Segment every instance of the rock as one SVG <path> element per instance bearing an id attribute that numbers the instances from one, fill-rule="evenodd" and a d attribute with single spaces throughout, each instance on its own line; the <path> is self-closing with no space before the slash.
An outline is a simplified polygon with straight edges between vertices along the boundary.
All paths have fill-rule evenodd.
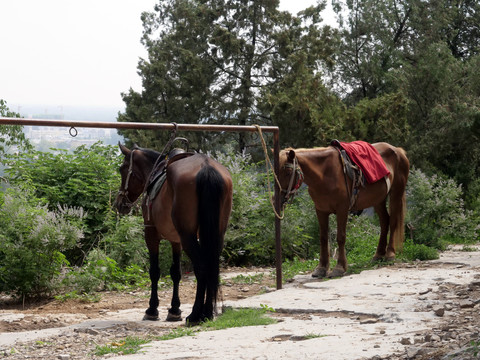
<path id="1" fill-rule="evenodd" d="M 406 351 L 407 353 L 407 357 L 408 359 L 412 359 L 416 357 L 416 356 L 420 354 L 421 350 L 421 348 L 419 347 L 409 346 Z"/>
<path id="2" fill-rule="evenodd" d="M 415 336 L 414 339 L 414 344 L 421 344 L 425 342 L 424 337 L 420 336 Z"/>
<path id="3" fill-rule="evenodd" d="M 78 328 L 74 329 L 74 332 L 80 333 L 84 333 L 96 336 L 97 335 L 99 334 L 99 331 L 89 328 Z"/>
<path id="4" fill-rule="evenodd" d="M 409 338 L 402 338 L 400 342 L 403 345 L 411 345 L 411 342 Z"/>
<path id="5" fill-rule="evenodd" d="M 70 359 L 70 355 L 66 354 L 60 354 L 59 356 L 58 354 L 58 359 L 63 360 L 68 360 Z"/>
<path id="6" fill-rule="evenodd" d="M 473 308 L 475 305 L 475 303 L 470 300 L 461 300 L 459 303 L 460 308 L 464 309 L 469 308 Z"/>
<path id="7" fill-rule="evenodd" d="M 271 287 L 265 286 L 263 286 L 262 289 L 265 293 L 268 293 L 276 291 L 276 289 Z"/>
<path id="8" fill-rule="evenodd" d="M 436 305 L 438 306 L 433 306 L 433 308 L 432 309 L 436 316 L 441 317 L 443 317 L 445 313 L 445 308 L 442 306 L 440 306 Z"/>
<path id="9" fill-rule="evenodd" d="M 425 290 L 419 292 L 420 295 L 424 295 L 432 291 L 432 288 L 429 288 Z"/>

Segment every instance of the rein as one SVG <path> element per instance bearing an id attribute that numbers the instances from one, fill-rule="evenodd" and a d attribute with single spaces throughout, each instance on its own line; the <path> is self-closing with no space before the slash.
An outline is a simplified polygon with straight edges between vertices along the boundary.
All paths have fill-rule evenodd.
<path id="1" fill-rule="evenodd" d="M 292 164 L 288 163 L 284 165 L 284 169 L 292 169 L 292 173 L 289 182 L 289 184 L 286 190 L 282 189 L 281 190 L 282 193 L 285 193 L 284 202 L 289 202 L 287 201 L 292 200 L 297 193 L 304 179 L 304 175 L 299 165 L 296 157 L 295 157 Z M 295 178 L 297 179 L 296 183 Z"/>
<path id="2" fill-rule="evenodd" d="M 119 195 L 123 196 L 127 201 L 128 202 L 126 205 L 131 208 L 136 205 L 140 197 L 138 198 L 134 201 L 133 202 L 129 199 L 128 194 L 128 189 L 130 178 L 133 173 L 133 156 L 134 152 L 138 149 L 132 149 L 130 153 L 129 169 L 128 170 L 124 188 L 119 191 Z"/>

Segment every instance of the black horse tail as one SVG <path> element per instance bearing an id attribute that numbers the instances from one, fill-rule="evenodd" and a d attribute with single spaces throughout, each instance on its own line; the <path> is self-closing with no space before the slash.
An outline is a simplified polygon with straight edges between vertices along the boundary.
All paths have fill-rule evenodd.
<path id="1" fill-rule="evenodd" d="M 213 311 L 215 311 L 219 285 L 219 276 L 220 256 L 223 246 L 223 236 L 220 232 L 220 209 L 224 191 L 225 183 L 220 173 L 210 165 L 206 164 L 199 172 L 196 177 L 196 185 L 198 200 L 198 212 L 199 234 L 201 253 L 205 268 L 207 285 L 207 297 L 211 296 L 212 299 Z"/>

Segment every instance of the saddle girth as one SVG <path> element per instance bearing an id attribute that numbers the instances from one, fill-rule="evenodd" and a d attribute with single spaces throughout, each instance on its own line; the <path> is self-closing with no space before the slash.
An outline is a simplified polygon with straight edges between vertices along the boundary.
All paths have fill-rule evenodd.
<path id="1" fill-rule="evenodd" d="M 338 151 L 343 170 L 345 182 L 349 204 L 349 212 L 355 206 L 358 195 L 361 187 L 365 187 L 365 178 L 362 171 L 360 167 L 353 162 L 347 154 L 345 150 L 341 148 L 340 144 L 337 140 L 333 140 L 330 145 L 334 147 Z M 347 175 L 351 180 L 352 182 L 349 188 L 348 183 Z"/>

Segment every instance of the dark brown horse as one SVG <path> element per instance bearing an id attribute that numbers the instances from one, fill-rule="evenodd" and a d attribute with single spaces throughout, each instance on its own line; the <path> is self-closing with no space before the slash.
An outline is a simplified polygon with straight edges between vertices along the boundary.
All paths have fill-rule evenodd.
<path id="1" fill-rule="evenodd" d="M 166 168 L 164 183 L 157 196 L 152 199 L 145 195 L 142 205 L 145 230 L 145 240 L 149 251 L 150 263 L 151 295 L 149 305 L 144 319 L 157 321 L 159 303 L 157 289 L 159 278 L 159 240 L 166 239 L 171 243 L 173 258 L 170 274 L 173 282 L 173 295 L 167 321 L 181 321 L 179 290 L 179 284 L 181 276 L 180 257 L 183 249 L 192 262 L 197 282 L 196 298 L 191 314 L 186 318 L 187 324 L 192 325 L 214 317 L 219 283 L 219 259 L 232 207 L 232 181 L 228 170 L 222 165 L 203 154 L 183 154 L 171 158 L 163 156 L 156 151 L 135 147 L 131 150 L 120 144 L 120 148 L 125 157 L 120 170 L 122 182 L 115 204 L 120 214 L 127 214 L 132 206 L 144 191 L 155 163 L 160 171 Z"/>
<path id="2" fill-rule="evenodd" d="M 300 186 L 304 181 L 315 206 L 316 212 L 320 227 L 320 258 L 318 267 L 314 270 L 312 277 L 332 277 L 341 276 L 347 271 L 347 261 L 345 249 L 347 219 L 349 211 L 361 210 L 373 206 L 379 217 L 381 229 L 380 238 L 374 259 L 395 259 L 395 250 L 401 248 L 404 238 L 404 216 L 406 207 L 405 190 L 409 172 L 409 163 L 404 150 L 386 143 L 377 143 L 372 146 L 378 151 L 390 172 L 388 176 L 389 183 L 384 179 L 359 188 L 358 196 L 353 206 L 349 194 L 352 184 L 352 180 L 345 176 L 338 150 L 332 146 L 323 148 L 303 149 L 296 149 L 288 148 L 280 152 L 279 170 L 279 180 L 282 191 L 281 200 L 283 206 L 288 199 L 293 197 Z M 328 216 L 336 213 L 337 227 L 338 261 L 336 266 L 330 274 L 329 272 Z M 389 212 L 385 207 L 389 197 Z M 387 245 L 387 235 L 390 230 L 390 237 Z"/>

